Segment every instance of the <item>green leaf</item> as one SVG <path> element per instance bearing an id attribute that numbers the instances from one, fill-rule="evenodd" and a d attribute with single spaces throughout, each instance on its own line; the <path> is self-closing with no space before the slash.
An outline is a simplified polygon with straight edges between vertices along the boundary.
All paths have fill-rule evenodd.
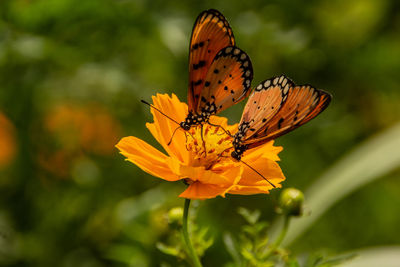
<path id="1" fill-rule="evenodd" d="M 247 260 L 251 262 L 257 261 L 256 260 L 256 259 L 252 252 L 248 249 L 244 248 L 242 248 L 241 253 L 242 256 Z"/>
<path id="2" fill-rule="evenodd" d="M 400 246 L 389 246 L 387 247 L 378 247 L 359 250 L 354 252 L 357 256 L 357 257 L 351 260 L 340 265 L 342 267 L 373 267 L 377 266 L 392 267 L 398 267 L 400 262 Z"/>
<path id="3" fill-rule="evenodd" d="M 243 216 L 246 221 L 250 224 L 255 224 L 258 220 L 261 214 L 262 213 L 258 210 L 256 210 L 252 212 L 245 208 L 241 207 L 238 208 L 238 213 Z"/>
<path id="4" fill-rule="evenodd" d="M 230 233 L 224 233 L 223 238 L 224 243 L 226 248 L 228 252 L 232 257 L 236 266 L 241 266 L 242 262 L 241 255 L 239 251 L 239 247 L 238 243 Z"/>
<path id="5" fill-rule="evenodd" d="M 300 266 L 297 260 L 295 259 L 291 259 L 287 264 L 288 267 L 300 267 Z"/>
<path id="6" fill-rule="evenodd" d="M 327 266 L 333 266 L 341 264 L 347 261 L 349 261 L 355 258 L 358 255 L 355 253 L 348 253 L 350 254 L 345 254 L 337 256 L 330 258 L 327 259 L 322 262 L 322 265 L 327 264 L 329 265 Z"/>
<path id="7" fill-rule="evenodd" d="M 267 222 L 259 222 L 255 224 L 254 227 L 256 233 L 259 233 L 266 229 L 269 225 Z"/>
<path id="8" fill-rule="evenodd" d="M 252 238 L 256 236 L 257 234 L 257 232 L 253 225 L 246 225 L 242 227 L 242 231 L 252 237 Z"/>
<path id="9" fill-rule="evenodd" d="M 178 249 L 175 247 L 168 246 L 160 242 L 157 242 L 156 245 L 157 249 L 158 249 L 165 254 L 173 256 L 178 256 L 180 253 L 179 249 Z"/>
<path id="10" fill-rule="evenodd" d="M 312 212 L 310 215 L 299 218 L 293 218 L 286 237 L 282 244 L 283 246 L 287 246 L 302 234 L 327 210 L 337 202 L 343 198 L 366 184 L 375 180 L 381 177 L 400 166 L 400 135 L 400 122 L 394 126 L 380 134 L 371 138 L 360 145 L 334 165 L 318 179 L 313 184 L 305 193 L 306 199 L 305 203 Z M 274 223 L 271 231 L 273 236 L 276 236 L 281 228 L 282 219 Z"/>
<path id="11" fill-rule="evenodd" d="M 255 249 L 258 250 L 262 250 L 260 249 L 265 248 L 268 243 L 269 239 L 267 235 L 265 234 L 259 238 L 258 243 L 259 244 L 257 244 Z M 260 255 L 265 255 L 263 254 L 267 252 L 265 251 L 263 251 L 265 252 Z"/>

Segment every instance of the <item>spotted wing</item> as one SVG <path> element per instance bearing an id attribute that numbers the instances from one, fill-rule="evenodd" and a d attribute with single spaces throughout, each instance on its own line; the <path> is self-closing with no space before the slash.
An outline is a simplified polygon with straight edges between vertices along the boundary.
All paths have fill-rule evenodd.
<path id="1" fill-rule="evenodd" d="M 267 103 L 265 111 L 261 111 L 255 118 L 254 121 L 250 119 L 249 127 L 241 141 L 249 148 L 255 147 L 287 133 L 299 127 L 312 119 L 322 112 L 329 104 L 331 99 L 331 95 L 323 90 L 316 89 L 309 85 L 295 86 L 288 80 L 288 86 L 279 86 L 281 91 L 281 99 L 282 101 L 278 110 L 273 114 L 266 111 L 272 108 L 274 102 Z M 279 78 L 278 81 L 284 81 L 288 78 Z M 270 89 L 266 89 L 263 94 L 267 94 Z"/>
<path id="2" fill-rule="evenodd" d="M 244 99 L 248 94 L 253 76 L 253 71 L 250 59 L 246 53 L 237 47 L 230 46 L 221 50 L 215 57 L 205 78 L 204 84 L 204 88 L 199 94 L 200 99 L 197 112 L 210 111 L 211 114 L 215 114 L 227 108 Z M 211 107 L 212 110 L 208 110 L 207 107 Z"/>
<path id="3" fill-rule="evenodd" d="M 195 95 L 199 95 L 204 87 L 204 80 L 212 62 L 216 55 L 221 49 L 235 44 L 233 33 L 226 19 L 219 11 L 212 9 L 201 12 L 194 25 L 191 38 L 189 50 L 189 78 L 188 103 L 189 111 L 194 111 L 198 105 L 199 99 L 195 98 Z"/>
<path id="4" fill-rule="evenodd" d="M 245 137 L 248 139 L 265 127 L 266 123 L 272 119 L 281 108 L 286 99 L 289 88 L 294 86 L 294 84 L 288 77 L 283 76 L 268 79 L 262 82 L 255 88 L 250 96 L 246 105 L 239 125 L 243 130 L 248 129 Z"/>

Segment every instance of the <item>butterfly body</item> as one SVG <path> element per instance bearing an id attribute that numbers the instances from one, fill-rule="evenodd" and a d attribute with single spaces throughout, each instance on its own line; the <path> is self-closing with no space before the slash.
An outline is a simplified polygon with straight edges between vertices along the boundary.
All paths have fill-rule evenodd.
<path id="1" fill-rule="evenodd" d="M 316 89 L 309 85 L 296 86 L 290 79 L 283 75 L 262 82 L 254 89 L 244 109 L 242 117 L 238 127 L 238 131 L 234 136 L 233 144 L 234 150 L 231 155 L 235 160 L 240 160 L 244 152 L 249 149 L 256 147 L 287 133 L 299 127 L 315 117 L 319 114 L 329 105 L 331 98 L 330 94 L 320 89 Z"/>

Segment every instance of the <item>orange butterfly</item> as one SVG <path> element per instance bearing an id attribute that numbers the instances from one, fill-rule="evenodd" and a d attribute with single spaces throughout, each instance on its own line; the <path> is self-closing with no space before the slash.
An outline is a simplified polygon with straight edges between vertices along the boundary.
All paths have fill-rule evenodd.
<path id="1" fill-rule="evenodd" d="M 202 12 L 197 18 L 192 31 L 189 50 L 189 73 L 188 106 L 189 112 L 184 121 L 179 123 L 144 100 L 140 101 L 155 109 L 179 125 L 175 130 L 168 145 L 170 144 L 177 129 L 181 128 L 187 131 L 193 126 L 205 123 L 209 123 L 210 116 L 218 113 L 246 98 L 250 92 L 250 88 L 253 77 L 253 69 L 249 56 L 239 48 L 235 46 L 234 36 L 229 24 L 223 15 L 217 10 L 211 9 Z"/>
<path id="2" fill-rule="evenodd" d="M 235 40 L 231 29 L 226 19 L 219 11 L 212 9 L 201 12 L 194 25 L 191 37 L 189 52 L 189 75 L 188 106 L 189 112 L 185 120 L 179 126 L 185 130 L 189 130 L 192 126 L 207 123 L 210 116 L 216 114 L 242 100 L 248 95 L 253 75 L 253 71 L 251 61 L 247 54 L 235 46 Z"/>
<path id="3" fill-rule="evenodd" d="M 254 148 L 289 132 L 308 122 L 322 112 L 329 104 L 332 97 L 329 93 L 322 90 L 316 89 L 309 85 L 296 86 L 290 79 L 283 75 L 262 82 L 256 87 L 250 96 L 244 109 L 240 123 L 238 127 L 238 131 L 234 136 L 233 144 L 234 150 L 231 155 L 235 160 L 240 160 L 243 153 L 248 149 Z"/>

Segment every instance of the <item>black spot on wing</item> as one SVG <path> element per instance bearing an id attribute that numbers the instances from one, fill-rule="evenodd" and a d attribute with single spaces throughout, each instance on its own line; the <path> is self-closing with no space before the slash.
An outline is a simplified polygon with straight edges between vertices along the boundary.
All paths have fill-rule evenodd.
<path id="1" fill-rule="evenodd" d="M 214 60 L 215 60 L 221 57 L 228 57 L 233 58 L 238 62 L 240 63 L 241 73 L 242 82 L 244 90 L 243 90 L 245 94 L 250 88 L 252 79 L 253 79 L 253 70 L 250 58 L 249 57 L 246 53 L 239 48 L 234 46 L 229 46 L 220 50 L 217 54 Z M 233 79 L 232 74 L 229 74 L 229 77 Z"/>
<path id="2" fill-rule="evenodd" d="M 193 64 L 193 69 L 196 70 L 205 66 L 206 65 L 206 61 L 202 60 L 197 64 Z"/>
<path id="3" fill-rule="evenodd" d="M 203 82 L 202 79 L 197 80 L 199 81 L 194 82 L 194 85 L 197 86 L 201 84 Z"/>
<path id="4" fill-rule="evenodd" d="M 280 129 L 282 125 L 283 121 L 284 123 L 284 118 L 280 118 L 278 122 L 278 129 Z"/>

